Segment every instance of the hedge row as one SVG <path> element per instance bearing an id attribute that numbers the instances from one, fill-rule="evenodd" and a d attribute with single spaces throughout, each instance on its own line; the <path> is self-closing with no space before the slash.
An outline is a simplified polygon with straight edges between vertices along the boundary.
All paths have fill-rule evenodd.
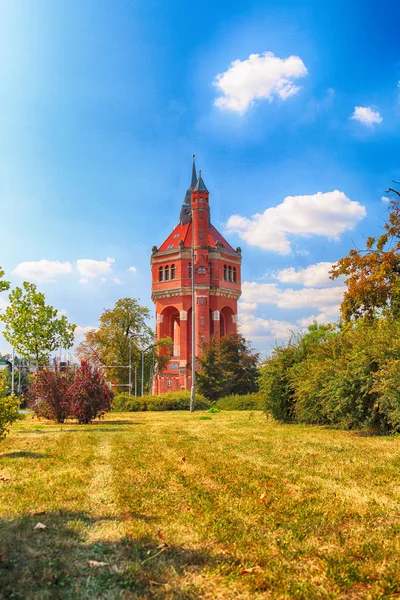
<path id="1" fill-rule="evenodd" d="M 190 392 L 172 392 L 156 396 L 150 395 L 136 398 L 126 393 L 119 394 L 114 397 L 111 411 L 118 412 L 160 411 L 185 410 L 189 410 L 190 406 Z M 220 399 L 214 404 L 199 394 L 196 394 L 196 409 L 205 410 L 215 406 L 221 410 L 262 410 L 262 405 L 261 398 L 258 394 L 238 395 L 228 396 Z"/>

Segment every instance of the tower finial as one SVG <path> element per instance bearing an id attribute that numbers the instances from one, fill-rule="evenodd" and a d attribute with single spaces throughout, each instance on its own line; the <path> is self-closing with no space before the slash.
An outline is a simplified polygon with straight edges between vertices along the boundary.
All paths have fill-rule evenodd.
<path id="1" fill-rule="evenodd" d="M 192 172 L 191 185 L 192 189 L 196 184 L 197 178 L 195 162 L 195 154 L 193 154 L 192 157 L 193 161 L 192 166 Z"/>

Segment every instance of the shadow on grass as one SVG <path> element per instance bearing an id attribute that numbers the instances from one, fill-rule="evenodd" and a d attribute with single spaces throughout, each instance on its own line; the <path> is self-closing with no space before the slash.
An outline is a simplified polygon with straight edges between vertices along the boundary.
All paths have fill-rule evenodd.
<path id="1" fill-rule="evenodd" d="M 0 458 L 29 458 L 36 459 L 49 458 L 50 454 L 39 453 L 28 451 L 16 451 L 12 452 L 4 453 L 0 454 Z"/>
<path id="2" fill-rule="evenodd" d="M 219 565 L 235 565 L 236 561 L 227 555 L 213 556 L 207 551 L 194 551 L 181 546 L 161 547 L 157 534 L 135 538 L 128 536 L 117 541 L 102 540 L 86 543 L 86 534 L 93 526 L 107 519 L 94 519 L 84 512 L 51 512 L 38 515 L 30 515 L 14 520 L 0 519 L 0 598 L 38 598 L 42 599 L 65 598 L 166 598 L 196 600 L 202 597 L 199 588 L 189 582 L 191 575 L 206 570 L 215 569 Z M 47 526 L 43 531 L 33 529 L 38 521 Z M 91 568 L 88 561 L 95 561 L 107 564 Z M 146 515 L 136 515 L 140 519 L 147 519 Z"/>

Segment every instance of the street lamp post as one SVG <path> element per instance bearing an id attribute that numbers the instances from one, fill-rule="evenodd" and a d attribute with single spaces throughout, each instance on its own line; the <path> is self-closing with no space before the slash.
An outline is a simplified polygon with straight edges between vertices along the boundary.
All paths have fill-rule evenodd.
<path id="1" fill-rule="evenodd" d="M 196 313 L 195 304 L 195 262 L 194 239 L 194 229 L 193 208 L 192 210 L 192 247 L 191 251 L 192 267 L 192 284 L 191 288 L 192 296 L 192 381 L 190 403 L 190 413 L 194 412 L 195 408 L 196 377 L 196 350 L 195 327 L 195 311 Z"/>

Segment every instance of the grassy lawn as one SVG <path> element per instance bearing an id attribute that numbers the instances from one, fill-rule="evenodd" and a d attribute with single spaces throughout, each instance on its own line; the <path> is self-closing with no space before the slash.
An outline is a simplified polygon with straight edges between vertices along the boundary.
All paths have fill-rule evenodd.
<path id="1" fill-rule="evenodd" d="M 0 444 L 0 477 L 9 481 L 0 481 L 0 598 L 125 598 L 245 599 L 250 598 L 395 598 L 400 596 L 400 438 L 363 437 L 353 432 L 343 432 L 314 427 L 277 425 L 259 413 L 231 412 L 212 414 L 167 413 L 108 414 L 104 421 L 85 427 L 72 423 L 61 426 L 27 418 L 14 426 L 8 438 Z M 41 531 L 33 529 L 39 521 L 47 527 Z M 90 567 L 89 560 L 107 564 Z"/>

